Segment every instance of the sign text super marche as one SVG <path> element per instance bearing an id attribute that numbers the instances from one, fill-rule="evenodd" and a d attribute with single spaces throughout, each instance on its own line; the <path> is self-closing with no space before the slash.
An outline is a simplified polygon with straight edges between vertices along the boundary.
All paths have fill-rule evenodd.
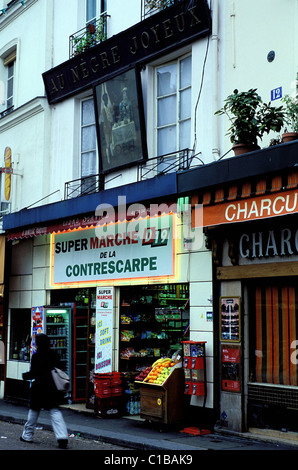
<path id="1" fill-rule="evenodd" d="M 102 227 L 91 228 L 52 235 L 52 284 L 119 279 L 124 278 L 174 275 L 173 215 L 169 215 L 165 220 L 161 217 L 154 219 L 141 219 L 132 226 L 125 222 Z"/>

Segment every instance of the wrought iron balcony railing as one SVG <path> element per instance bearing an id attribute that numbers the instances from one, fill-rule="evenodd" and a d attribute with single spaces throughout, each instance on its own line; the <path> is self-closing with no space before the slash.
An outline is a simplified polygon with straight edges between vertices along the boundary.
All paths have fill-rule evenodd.
<path id="1" fill-rule="evenodd" d="M 146 18 L 147 17 L 159 12 L 159 11 L 169 7 L 180 2 L 181 0 L 142 0 L 142 10 L 141 17 L 142 15 L 142 20 Z"/>
<path id="2" fill-rule="evenodd" d="M 147 160 L 146 162 L 138 165 L 137 170 L 137 180 L 140 181 L 148 179 L 165 174 L 173 172 L 183 171 L 201 164 L 203 163 L 197 156 L 193 156 L 191 149 L 185 149 L 180 151 Z M 119 177 L 121 173 L 117 174 L 119 175 L 109 178 L 109 175 L 99 174 L 77 179 L 66 183 L 65 186 L 65 199 L 69 199 L 101 191 L 105 189 L 105 184 L 109 183 L 113 180 Z"/>
<path id="3" fill-rule="evenodd" d="M 106 11 L 100 15 L 99 19 L 86 25 L 86 26 L 69 37 L 69 59 L 93 47 L 107 39 L 107 19 L 109 16 Z"/>

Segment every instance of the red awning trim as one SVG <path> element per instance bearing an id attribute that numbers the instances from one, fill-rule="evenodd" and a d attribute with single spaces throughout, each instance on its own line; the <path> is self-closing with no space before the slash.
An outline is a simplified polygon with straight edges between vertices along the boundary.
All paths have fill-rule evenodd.
<path id="1" fill-rule="evenodd" d="M 12 232 L 7 234 L 7 240 L 14 240 L 32 238 L 38 236 L 61 232 L 94 227 L 102 220 L 101 216 L 89 215 L 82 218 L 75 218 L 48 226 L 38 227 L 30 227 L 18 232 Z M 168 202 L 160 206 L 157 204 L 146 208 L 148 209 L 141 210 L 145 206 L 140 206 L 139 216 L 144 217 L 146 216 L 153 217 L 162 213 L 169 213 L 176 209 L 175 202 Z M 123 212 L 123 220 L 131 221 L 135 218 L 137 207 L 132 207 L 130 212 L 128 208 L 125 214 Z M 119 214 L 115 210 L 115 221 L 117 221 Z"/>
<path id="2" fill-rule="evenodd" d="M 14 240 L 28 238 L 55 233 L 83 228 L 89 228 L 96 225 L 99 222 L 100 218 L 92 217 L 86 217 L 82 219 L 75 219 L 63 222 L 59 224 L 52 225 L 43 227 L 33 227 L 26 229 L 22 231 L 9 233 L 7 236 L 7 240 Z"/>

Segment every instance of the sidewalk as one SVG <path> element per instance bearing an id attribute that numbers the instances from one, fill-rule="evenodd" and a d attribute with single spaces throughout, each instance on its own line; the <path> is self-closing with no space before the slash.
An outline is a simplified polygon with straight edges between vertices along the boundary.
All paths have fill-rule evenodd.
<path id="1" fill-rule="evenodd" d="M 196 436 L 179 432 L 179 430 L 165 430 L 161 431 L 160 427 L 146 422 L 144 420 L 126 417 L 101 419 L 96 416 L 92 410 L 87 410 L 84 405 L 68 405 L 61 408 L 70 434 L 79 435 L 83 437 L 99 440 L 106 443 L 115 444 L 136 450 L 169 451 L 186 451 L 231 450 L 298 450 L 298 444 L 290 443 L 284 440 L 267 441 L 249 433 L 242 434 L 237 436 L 233 434 L 228 435 L 218 432 L 211 434 Z M 26 406 L 9 402 L 5 400 L 0 400 L 0 420 L 8 421 L 22 424 L 26 421 L 28 410 Z M 48 411 L 42 411 L 37 425 L 52 431 L 50 417 Z"/>

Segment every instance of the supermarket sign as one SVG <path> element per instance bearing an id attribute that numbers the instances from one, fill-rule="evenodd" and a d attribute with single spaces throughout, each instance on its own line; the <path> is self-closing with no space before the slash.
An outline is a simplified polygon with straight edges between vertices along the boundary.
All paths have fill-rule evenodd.
<path id="1" fill-rule="evenodd" d="M 174 215 L 170 214 L 153 218 L 135 219 L 130 222 L 124 221 L 119 223 L 52 234 L 51 249 L 51 285 L 56 286 L 61 284 L 84 283 L 89 283 L 100 281 L 110 282 L 115 280 L 152 277 L 157 278 L 175 275 L 175 258 Z"/>
<path id="2" fill-rule="evenodd" d="M 113 334 L 113 304 L 114 292 L 112 287 L 100 286 L 102 287 L 97 287 L 96 294 L 96 324 L 95 347 L 95 374 L 104 373 L 108 373 L 112 372 L 112 356 Z"/>

